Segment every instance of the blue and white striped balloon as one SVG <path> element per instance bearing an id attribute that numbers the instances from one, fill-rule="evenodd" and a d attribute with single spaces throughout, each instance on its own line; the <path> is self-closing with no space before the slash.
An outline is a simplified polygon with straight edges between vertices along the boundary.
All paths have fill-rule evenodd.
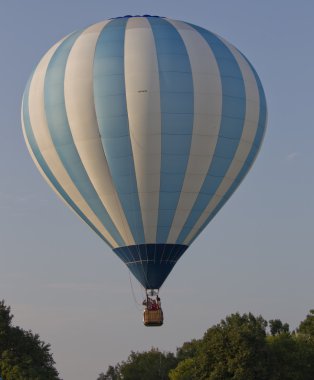
<path id="1" fill-rule="evenodd" d="M 126 264 L 145 288 L 158 290 L 179 258 L 234 192 L 252 165 L 260 147 L 265 131 L 267 113 L 265 97 L 261 83 L 251 64 L 236 48 L 218 36 L 200 27 L 180 21 L 146 15 L 133 17 L 127 16 L 103 21 L 66 37 L 51 48 L 41 60 L 29 81 L 23 99 L 22 120 L 25 139 L 31 155 L 40 172 L 59 195 L 114 251 Z"/>

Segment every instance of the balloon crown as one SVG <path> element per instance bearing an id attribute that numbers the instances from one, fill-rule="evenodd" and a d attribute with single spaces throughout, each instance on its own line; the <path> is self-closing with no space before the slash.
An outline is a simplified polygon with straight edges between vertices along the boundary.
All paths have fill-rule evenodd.
<path id="1" fill-rule="evenodd" d="M 115 19 L 126 18 L 139 17 L 143 17 L 147 18 L 145 17 L 160 18 L 165 18 L 164 16 L 160 16 L 154 15 L 145 14 L 143 15 L 129 15 L 119 16 L 111 18 L 109 19 Z"/>

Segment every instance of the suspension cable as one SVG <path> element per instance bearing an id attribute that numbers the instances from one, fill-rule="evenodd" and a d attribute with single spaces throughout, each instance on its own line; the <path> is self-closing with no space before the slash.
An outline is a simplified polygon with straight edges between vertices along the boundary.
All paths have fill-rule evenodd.
<path id="1" fill-rule="evenodd" d="M 133 286 L 132 280 L 130 272 L 130 270 L 128 270 L 129 276 L 129 281 L 130 281 L 132 297 L 134 302 L 134 305 L 137 310 L 142 312 L 142 303 L 138 302 L 138 300 L 137 300 Z"/>

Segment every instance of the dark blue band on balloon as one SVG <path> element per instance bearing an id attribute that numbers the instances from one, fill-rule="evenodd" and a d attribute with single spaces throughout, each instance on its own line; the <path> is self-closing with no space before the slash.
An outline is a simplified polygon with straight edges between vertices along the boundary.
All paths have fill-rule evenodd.
<path id="1" fill-rule="evenodd" d="M 177 244 L 142 244 L 140 245 L 136 245 L 121 247 L 113 249 L 116 254 L 128 267 L 132 273 L 143 286 L 145 289 L 159 289 L 170 273 L 176 263 L 189 246 Z"/>

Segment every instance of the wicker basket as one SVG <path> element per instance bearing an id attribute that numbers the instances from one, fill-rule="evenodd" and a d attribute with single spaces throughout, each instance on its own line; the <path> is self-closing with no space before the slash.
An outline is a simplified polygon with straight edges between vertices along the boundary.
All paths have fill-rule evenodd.
<path id="1" fill-rule="evenodd" d="M 154 310 L 145 309 L 144 311 L 143 320 L 145 326 L 161 326 L 163 323 L 163 314 L 162 309 Z"/>

